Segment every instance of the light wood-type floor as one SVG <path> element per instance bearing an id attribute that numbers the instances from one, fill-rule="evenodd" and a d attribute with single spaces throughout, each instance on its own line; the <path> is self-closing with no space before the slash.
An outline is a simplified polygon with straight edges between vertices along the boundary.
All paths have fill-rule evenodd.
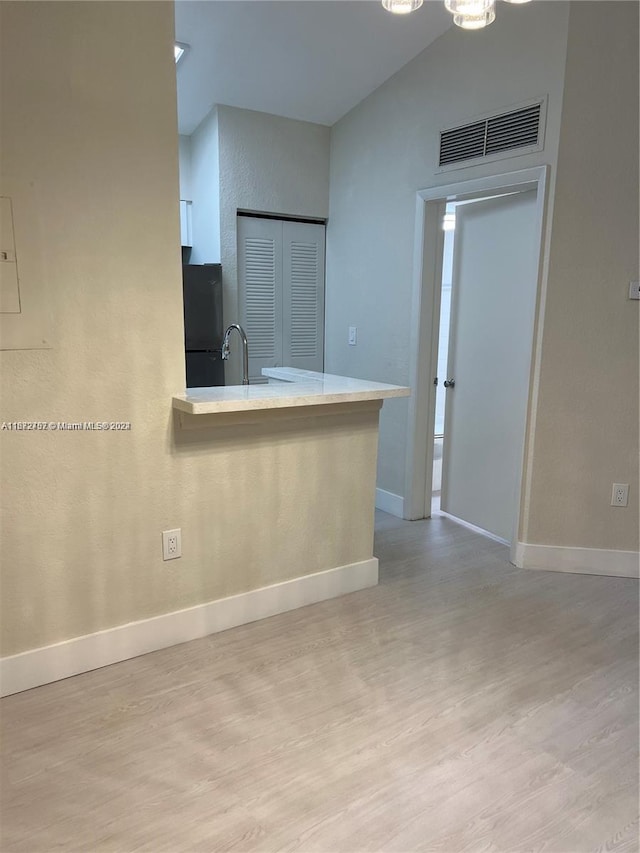
<path id="1" fill-rule="evenodd" d="M 633 580 L 515 570 L 507 561 L 507 549 L 442 518 L 410 524 L 379 514 L 376 551 L 381 561 L 381 584 L 374 588 L 7 698 L 1 705 L 4 732 L 3 851 L 276 851 L 483 851 L 638 851 L 638 582 Z"/>

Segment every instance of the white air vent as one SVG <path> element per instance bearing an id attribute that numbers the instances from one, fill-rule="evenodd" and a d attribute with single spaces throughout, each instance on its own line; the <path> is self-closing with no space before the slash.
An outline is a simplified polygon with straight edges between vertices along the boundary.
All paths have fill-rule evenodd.
<path id="1" fill-rule="evenodd" d="M 440 135 L 440 148 L 439 167 L 487 157 L 518 149 L 536 149 L 542 146 L 542 113 L 543 101 L 536 102 L 515 110 L 492 116 L 464 125 L 442 131 Z"/>

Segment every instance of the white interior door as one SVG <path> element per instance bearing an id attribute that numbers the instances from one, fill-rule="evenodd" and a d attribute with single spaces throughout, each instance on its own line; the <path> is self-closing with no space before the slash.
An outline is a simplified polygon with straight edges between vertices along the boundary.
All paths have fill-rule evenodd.
<path id="1" fill-rule="evenodd" d="M 290 367 L 323 372 L 324 354 L 325 226 L 321 224 L 283 221 L 283 364 Z"/>
<path id="2" fill-rule="evenodd" d="M 265 367 L 284 366 L 317 371 L 323 371 L 324 349 L 325 231 L 324 224 L 241 216 L 237 218 L 238 247 L 238 274 L 241 322 L 247 334 L 249 355 L 249 375 L 251 384 L 264 381 L 260 371 Z"/>
<path id="3" fill-rule="evenodd" d="M 263 381 L 261 370 L 265 367 L 273 367 L 282 364 L 282 272 L 283 268 L 282 225 L 281 221 L 259 218 L 237 217 L 238 250 L 238 273 L 241 321 L 249 343 L 249 378 L 251 384 Z"/>
<path id="4" fill-rule="evenodd" d="M 512 539 L 523 458 L 536 296 L 536 190 L 529 191 L 459 206 L 456 211 L 448 381 L 456 383 L 447 389 L 441 509 L 483 529 L 507 541 Z"/>

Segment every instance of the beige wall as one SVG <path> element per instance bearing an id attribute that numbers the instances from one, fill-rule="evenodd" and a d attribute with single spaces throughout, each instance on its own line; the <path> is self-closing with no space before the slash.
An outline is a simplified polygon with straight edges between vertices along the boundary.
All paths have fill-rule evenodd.
<path id="1" fill-rule="evenodd" d="M 542 354 L 539 404 L 534 436 L 532 489 L 522 539 L 530 543 L 628 550 L 638 550 L 638 303 L 627 300 L 629 280 L 638 278 L 638 5 L 630 2 L 574 2 L 571 8 L 564 98 Z M 613 508 L 609 506 L 612 482 L 630 483 L 629 508 Z"/>
<path id="2" fill-rule="evenodd" d="M 184 383 L 172 8 L 165 2 L 2 3 L 2 168 L 17 180 L 36 181 L 53 318 L 53 350 L 0 352 L 1 420 L 131 420 L 130 433 L 0 433 L 2 472 L 2 654 L 10 654 L 370 556 L 371 518 L 358 524 L 343 513 L 344 505 L 366 505 L 374 485 L 365 463 L 375 449 L 375 418 L 355 419 L 347 429 L 327 421 L 289 427 L 288 433 L 250 428 L 175 434 L 169 399 Z M 545 335 L 528 542 L 612 548 L 637 548 L 637 305 L 625 300 L 627 279 L 637 277 L 637 11 L 631 3 L 584 3 L 572 12 Z M 433 160 L 392 121 L 407 112 L 419 118 L 417 139 L 433 139 L 442 119 L 453 111 L 449 95 L 437 96 L 436 81 L 454 78 L 461 89 L 486 51 L 500 58 L 497 69 L 524 62 L 523 79 L 533 67 L 528 38 L 548 36 L 545 53 L 528 88 L 499 74 L 481 84 L 482 109 L 545 90 L 562 70 L 567 27 L 563 3 L 500 11 L 513 40 L 469 41 L 469 68 L 437 46 L 423 79 L 409 67 L 382 92 L 384 114 L 370 100 L 335 130 L 335 180 L 352 181 L 336 194 L 335 226 L 371 206 L 381 218 L 376 230 L 353 231 L 354 254 L 337 241 L 331 292 L 335 310 L 339 287 L 352 288 L 343 316 L 362 298 L 371 303 L 396 287 L 398 304 L 389 313 L 393 330 L 378 315 L 370 325 L 377 341 L 388 340 L 376 370 L 352 369 L 336 348 L 334 363 L 356 374 L 403 380 L 403 342 L 390 334 L 406 316 L 405 272 L 398 249 L 409 249 L 407 199 L 428 179 Z M 271 192 L 259 198 L 252 192 L 265 176 L 249 171 L 236 206 L 324 216 L 328 198 L 319 181 L 315 204 L 306 206 L 294 194 L 283 207 Z M 182 527 L 184 558 L 168 564 L 161 561 L 160 532 L 170 527 Z M 633 484 L 629 510 L 608 509 L 610 482 L 615 479 Z M 376 238 L 395 228 L 388 261 L 377 271 Z M 307 502 L 309 476 L 326 485 Z M 360 135 L 366 126 L 378 129 L 380 141 Z M 259 487 L 271 483 L 275 498 L 265 501 Z M 344 278 L 336 277 L 336 261 L 345 256 Z M 363 144 L 349 161 L 344 152 L 357 141 Z M 325 129 L 318 131 L 318 152 L 325 152 Z M 395 172 L 377 175 L 381 161 Z"/>
<path id="3" fill-rule="evenodd" d="M 2 166 L 17 178 L 38 183 L 44 254 L 54 314 L 53 350 L 0 352 L 1 420 L 132 421 L 131 432 L 0 432 L 2 463 L 2 654 L 7 655 L 371 556 L 372 512 L 358 522 L 344 513 L 344 506 L 367 507 L 372 500 L 373 476 L 365 468 L 376 446 L 375 416 L 357 419 L 347 427 L 328 423 L 291 426 L 287 432 L 251 427 L 175 434 L 169 398 L 184 386 L 184 369 L 178 195 L 178 163 L 172 4 L 164 2 L 2 2 Z M 164 564 L 161 558 L 161 530 L 181 526 L 184 558 Z M 310 478 L 325 486 L 308 490 Z"/>

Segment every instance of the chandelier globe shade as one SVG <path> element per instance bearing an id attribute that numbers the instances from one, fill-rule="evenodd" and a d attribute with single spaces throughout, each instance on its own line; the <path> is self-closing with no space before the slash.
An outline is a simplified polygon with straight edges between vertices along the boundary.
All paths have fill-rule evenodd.
<path id="1" fill-rule="evenodd" d="M 445 8 L 454 15 L 467 16 L 480 16 L 488 11 L 494 4 L 494 0 L 445 0 Z"/>
<path id="2" fill-rule="evenodd" d="M 468 15 L 454 14 L 453 19 L 455 25 L 463 29 L 470 30 L 476 30 L 481 29 L 491 24 L 496 18 L 495 6 L 493 3 L 488 9 L 478 14 Z"/>
<path id="3" fill-rule="evenodd" d="M 388 11 L 395 14 L 407 14 L 420 8 L 423 4 L 423 0 L 382 0 L 383 7 Z"/>
<path id="4" fill-rule="evenodd" d="M 495 21 L 496 15 L 496 0 L 444 0 L 444 6 L 453 16 L 454 24 L 462 29 L 473 30 L 482 29 Z M 405 15 L 420 8 L 423 4 L 423 0 L 382 0 L 383 7 L 390 12 L 400 15 Z M 516 5 L 521 5 L 532 1 L 530 0 L 505 0 L 505 2 Z"/>

